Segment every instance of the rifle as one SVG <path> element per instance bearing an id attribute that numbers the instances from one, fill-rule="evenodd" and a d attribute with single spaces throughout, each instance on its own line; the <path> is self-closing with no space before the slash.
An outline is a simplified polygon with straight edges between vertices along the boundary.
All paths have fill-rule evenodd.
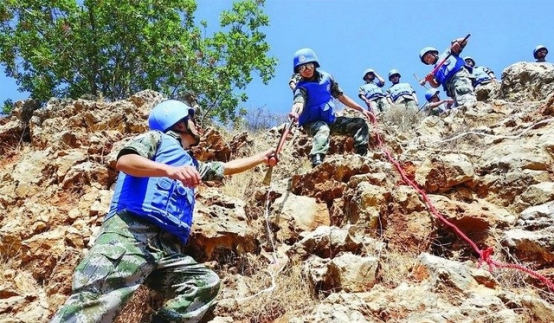
<path id="1" fill-rule="evenodd" d="M 294 118 L 289 118 L 289 122 L 286 124 L 285 128 L 282 133 L 280 138 L 276 149 L 272 156 L 269 157 L 268 164 L 269 166 L 266 172 L 263 182 L 264 185 L 268 185 L 271 183 L 272 173 L 273 168 L 276 164 L 278 160 L 278 155 L 283 148 L 286 138 L 290 131 L 294 122 Z"/>

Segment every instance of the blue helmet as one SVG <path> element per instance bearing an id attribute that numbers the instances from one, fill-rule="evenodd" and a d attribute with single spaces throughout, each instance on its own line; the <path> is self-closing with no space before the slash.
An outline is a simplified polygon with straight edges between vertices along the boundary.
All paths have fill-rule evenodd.
<path id="1" fill-rule="evenodd" d="M 393 69 L 389 71 L 388 76 L 390 82 L 391 76 L 395 75 L 399 75 L 397 76 L 401 77 L 401 75 L 397 69 Z"/>
<path id="2" fill-rule="evenodd" d="M 429 52 L 433 52 L 437 54 L 439 54 L 438 50 L 436 48 L 432 47 L 424 47 L 420 52 L 419 57 L 422 62 L 427 65 L 428 65 L 423 59 L 426 53 L 427 54 Z"/>
<path id="3" fill-rule="evenodd" d="M 319 67 L 320 65 L 318 61 L 318 59 L 315 53 L 312 49 L 308 48 L 304 48 L 299 50 L 294 54 L 293 65 L 293 71 L 296 72 L 297 67 L 304 64 L 309 63 L 314 63 L 315 67 Z"/>
<path id="4" fill-rule="evenodd" d="M 441 92 L 438 90 L 430 89 L 425 93 L 425 97 L 428 102 L 430 101 L 432 97 L 439 94 Z"/>
<path id="5" fill-rule="evenodd" d="M 149 116 L 148 120 L 149 128 L 152 130 L 158 130 L 164 132 L 168 130 L 174 125 L 181 120 L 189 116 L 189 110 L 193 110 L 188 105 L 180 101 L 174 100 L 167 100 L 156 105 L 152 110 Z"/>
<path id="6" fill-rule="evenodd" d="M 375 71 L 373 69 L 369 68 L 365 70 L 363 76 L 362 80 L 363 79 L 365 82 L 365 78 L 368 73 L 375 73 Z"/>
<path id="7" fill-rule="evenodd" d="M 467 56 L 463 58 L 464 60 L 465 61 L 470 60 L 474 63 L 472 64 L 475 65 L 475 61 L 471 56 Z"/>
<path id="8" fill-rule="evenodd" d="M 543 45 L 538 45 L 538 47 L 537 45 L 533 51 L 533 55 L 536 60 L 537 58 L 537 56 L 536 55 L 538 51 L 542 49 L 546 50 L 546 54 L 548 54 L 548 49 Z"/>

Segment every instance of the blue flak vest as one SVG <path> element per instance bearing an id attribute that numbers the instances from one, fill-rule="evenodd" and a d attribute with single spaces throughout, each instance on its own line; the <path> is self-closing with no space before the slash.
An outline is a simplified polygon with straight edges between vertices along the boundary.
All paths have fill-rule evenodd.
<path id="1" fill-rule="evenodd" d="M 136 177 L 120 172 L 116 184 L 114 194 L 106 220 L 120 212 L 127 211 L 141 219 L 145 220 L 178 237 L 183 244 L 187 242 L 191 230 L 194 204 L 194 190 L 185 186 L 179 181 L 164 177 Z M 184 150 L 176 139 L 166 134 L 162 134 L 162 139 L 153 160 L 157 162 L 177 167 L 186 165 L 196 166 L 195 160 Z"/>
<path id="2" fill-rule="evenodd" d="M 315 121 L 323 121 L 327 123 L 331 123 L 335 121 L 336 118 L 334 108 L 334 102 L 331 93 L 331 76 L 326 71 L 318 70 L 318 72 L 321 76 L 319 81 L 309 81 L 301 80 L 297 85 L 296 89 L 303 88 L 307 93 L 307 101 L 301 114 L 298 121 L 299 125 L 301 126 L 307 123 Z"/>
<path id="3" fill-rule="evenodd" d="M 490 75 L 485 71 L 484 67 L 480 66 L 478 66 L 473 68 L 472 76 L 474 77 L 473 85 L 476 86 L 483 83 L 487 83 L 491 81 L 492 79 Z"/>
<path id="4" fill-rule="evenodd" d="M 413 91 L 413 89 L 410 84 L 406 83 L 398 83 L 393 85 L 388 89 L 388 90 L 392 99 L 393 103 L 394 102 L 400 97 L 404 95 L 412 95 Z"/>
<path id="5" fill-rule="evenodd" d="M 377 98 L 384 97 L 385 95 L 381 87 L 377 86 L 378 85 L 371 83 L 367 83 L 369 84 L 366 84 L 361 87 L 365 97 L 369 100 L 375 99 Z"/>
<path id="6" fill-rule="evenodd" d="M 464 68 L 465 62 L 463 59 L 456 55 L 452 54 L 438 70 L 434 74 L 435 78 L 441 85 L 445 86 L 452 77 L 458 72 Z M 439 57 L 438 62 L 442 61 L 445 56 L 448 55 L 448 50 Z"/>

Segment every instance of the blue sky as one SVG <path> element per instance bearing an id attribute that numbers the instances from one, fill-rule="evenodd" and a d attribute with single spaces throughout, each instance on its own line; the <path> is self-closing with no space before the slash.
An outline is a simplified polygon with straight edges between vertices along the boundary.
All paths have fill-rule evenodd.
<path id="1" fill-rule="evenodd" d="M 421 63 L 418 54 L 423 47 L 432 46 L 442 51 L 448 47 L 452 39 L 472 34 L 462 56 L 472 56 L 477 64 L 490 67 L 499 78 L 504 68 L 521 61 L 533 61 L 532 52 L 535 46 L 542 43 L 552 51 L 547 57 L 547 61 L 554 62 L 554 36 L 552 25 L 554 17 L 554 0 L 516 0 L 490 1 L 409 0 L 399 1 L 387 0 L 266 0 L 265 11 L 270 17 L 271 25 L 263 29 L 271 46 L 270 54 L 279 60 L 274 79 L 266 86 L 256 77 L 246 90 L 249 100 L 244 105 L 248 109 L 263 108 L 278 114 L 284 114 L 290 111 L 292 96 L 287 83 L 292 72 L 292 61 L 295 51 L 304 47 L 310 47 L 317 53 L 322 69 L 332 74 L 346 94 L 365 107 L 357 95 L 359 86 L 363 84 L 361 77 L 365 68 L 373 68 L 387 80 L 385 88 L 390 86 L 387 76 L 389 70 L 395 68 L 401 72 L 401 82 L 409 82 L 417 93 L 421 104 L 426 90 L 418 84 L 413 74 L 422 77 L 432 69 Z M 231 8 L 232 0 L 199 0 L 196 18 L 208 20 L 210 29 L 217 28 L 219 15 L 222 10 Z M 26 93 L 19 93 L 14 81 L 5 77 L 2 69 L 0 77 L 0 103 L 9 98 L 15 101 L 29 97 Z"/>

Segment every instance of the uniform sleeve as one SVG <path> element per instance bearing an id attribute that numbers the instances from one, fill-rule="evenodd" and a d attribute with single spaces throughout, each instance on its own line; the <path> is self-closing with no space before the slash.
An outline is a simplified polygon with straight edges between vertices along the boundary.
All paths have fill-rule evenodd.
<path id="1" fill-rule="evenodd" d="M 222 181 L 224 177 L 224 163 L 220 162 L 204 162 L 198 161 L 197 169 L 203 181 Z"/>
<path id="2" fill-rule="evenodd" d="M 307 99 L 307 92 L 302 88 L 296 88 L 294 91 L 293 103 L 295 104 L 298 103 L 305 104 L 305 103 Z"/>
<path id="3" fill-rule="evenodd" d="M 301 79 L 302 78 L 300 74 L 296 73 L 294 73 L 291 77 L 289 81 L 289 85 L 290 83 L 294 83 L 296 85 Z"/>
<path id="4" fill-rule="evenodd" d="M 365 90 L 363 86 L 362 85 L 359 89 L 358 97 L 359 95 L 360 97 L 365 95 Z"/>
<path id="5" fill-rule="evenodd" d="M 338 99 L 338 98 L 344 94 L 342 90 L 339 85 L 331 75 L 329 75 L 331 83 L 331 94 L 333 97 Z"/>
<path id="6" fill-rule="evenodd" d="M 117 159 L 124 155 L 129 154 L 136 154 L 149 159 L 153 160 L 157 150 L 161 142 L 162 138 L 161 132 L 155 131 L 150 131 L 134 138 L 127 144 L 122 148 L 118 154 Z"/>
<path id="7" fill-rule="evenodd" d="M 425 111 L 429 111 L 430 110 L 429 103 L 427 102 L 422 106 L 421 110 Z"/>

